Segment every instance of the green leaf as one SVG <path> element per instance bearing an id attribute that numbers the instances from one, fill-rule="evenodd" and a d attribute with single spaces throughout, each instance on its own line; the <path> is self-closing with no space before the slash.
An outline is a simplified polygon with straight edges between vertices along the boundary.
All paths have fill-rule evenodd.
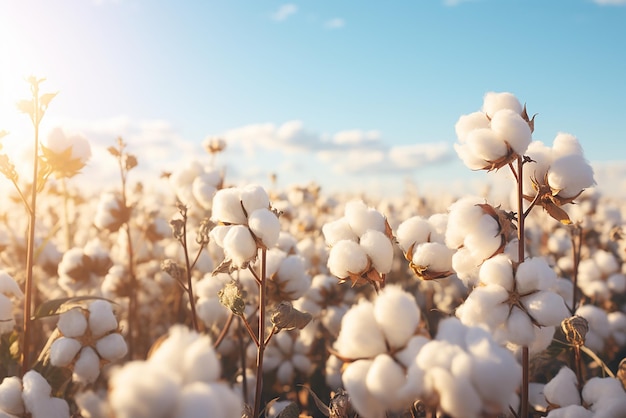
<path id="1" fill-rule="evenodd" d="M 51 316 L 58 315 L 82 304 L 82 302 L 89 300 L 104 300 L 114 304 L 116 303 L 106 298 L 92 296 L 82 296 L 78 297 L 72 297 L 49 300 L 38 306 L 31 319 L 37 319 Z"/>

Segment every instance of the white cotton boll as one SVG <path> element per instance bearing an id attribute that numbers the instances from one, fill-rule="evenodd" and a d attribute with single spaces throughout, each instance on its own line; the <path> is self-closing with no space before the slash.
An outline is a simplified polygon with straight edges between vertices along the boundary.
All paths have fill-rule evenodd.
<path id="1" fill-rule="evenodd" d="M 532 141 L 528 147 L 525 154 L 533 160 L 524 166 L 523 179 L 523 193 L 530 196 L 535 196 L 536 192 L 533 188 L 531 179 L 535 179 L 542 182 L 546 174 L 552 161 L 552 149 L 540 141 Z"/>
<path id="2" fill-rule="evenodd" d="M 611 415 L 602 413 L 605 407 L 609 407 L 615 401 L 620 400 L 622 405 L 626 404 L 626 397 L 621 382 L 617 379 L 608 377 L 606 378 L 595 377 L 588 380 L 585 384 L 582 391 L 582 396 L 585 403 L 591 405 L 591 410 L 597 414 L 594 416 L 610 417 Z"/>
<path id="3" fill-rule="evenodd" d="M 476 226 L 476 230 L 471 234 L 466 236 L 464 243 L 466 247 L 479 264 L 491 257 L 498 251 L 502 244 L 502 239 L 500 233 L 500 227 L 495 219 L 490 215 L 484 214 L 479 220 Z"/>
<path id="4" fill-rule="evenodd" d="M 583 317 L 588 321 L 589 329 L 592 333 L 597 335 L 601 339 L 606 339 L 610 334 L 610 326 L 607 314 L 603 309 L 593 305 L 587 304 L 578 308 L 575 314 Z M 587 345 L 591 348 L 592 347 L 588 345 L 589 341 L 586 341 Z M 589 337 L 589 332 L 586 336 Z"/>
<path id="5" fill-rule="evenodd" d="M 344 371 L 342 375 L 343 386 L 349 394 L 351 403 L 354 408 L 362 418 L 385 418 L 385 407 L 376 398 L 372 396 L 367 387 L 366 381 L 368 372 L 373 362 L 370 360 L 359 360 L 349 364 Z"/>
<path id="6" fill-rule="evenodd" d="M 465 342 L 466 333 L 469 328 L 462 323 L 458 318 L 453 317 L 449 317 L 440 321 L 438 326 L 436 339 L 440 341 L 446 341 L 451 344 L 458 345 L 460 348 L 465 346 L 464 340 Z"/>
<path id="7" fill-rule="evenodd" d="M 514 306 L 506 322 L 506 327 L 508 340 L 513 343 L 522 346 L 529 346 L 533 341 L 535 336 L 534 327 L 529 318 L 528 315 L 518 308 Z"/>
<path id="8" fill-rule="evenodd" d="M 70 418 L 70 412 L 68 403 L 63 399 L 52 397 L 50 398 L 43 398 L 38 400 L 30 411 L 32 418 Z"/>
<path id="9" fill-rule="evenodd" d="M 626 343 L 626 314 L 619 311 L 608 313 L 607 317 L 611 330 L 611 334 L 615 340 L 618 346 L 624 346 Z"/>
<path id="10" fill-rule="evenodd" d="M 502 141 L 506 141 L 516 154 L 523 155 L 526 151 L 532 139 L 532 133 L 528 124 L 520 115 L 520 113 L 509 109 L 503 109 L 496 112 L 493 116 L 491 122 L 491 128 L 497 137 Z"/>
<path id="11" fill-rule="evenodd" d="M 288 255 L 280 265 L 277 273 L 278 279 L 284 295 L 294 300 L 304 295 L 306 291 L 310 288 L 311 280 L 310 276 L 306 272 L 303 258 L 298 255 Z"/>
<path id="12" fill-rule="evenodd" d="M 571 239 L 567 230 L 565 229 L 558 229 L 549 236 L 546 244 L 547 248 L 550 253 L 561 254 L 565 254 L 571 250 Z"/>
<path id="13" fill-rule="evenodd" d="M 382 232 L 385 232 L 385 218 L 381 213 L 372 208 L 367 207 L 363 201 L 359 200 L 353 200 L 346 203 L 344 212 L 346 220 L 347 220 L 352 230 L 359 237 L 364 234 L 367 230 L 372 229 Z"/>
<path id="14" fill-rule="evenodd" d="M 335 244 L 330 250 L 330 251 L 327 263 L 330 273 L 339 278 L 347 278 L 351 273 L 358 274 L 364 272 L 368 265 L 368 258 L 363 248 L 357 243 L 353 241 L 343 240 Z"/>
<path id="15" fill-rule="evenodd" d="M 261 208 L 270 208 L 270 202 L 269 197 L 267 193 L 264 188 L 259 185 L 252 184 L 244 187 L 240 189 L 241 201 L 248 215 L 254 211 Z"/>
<path id="16" fill-rule="evenodd" d="M 398 364 L 387 354 L 381 354 L 376 357 L 371 364 L 367 373 L 365 381 L 367 389 L 386 409 L 397 410 L 406 405 L 397 405 L 395 394 L 402 388 L 406 381 L 405 373 L 402 367 Z"/>
<path id="17" fill-rule="evenodd" d="M 432 368 L 439 367 L 449 370 L 451 368 L 454 357 L 464 350 L 459 346 L 451 344 L 446 341 L 435 340 L 431 340 L 422 347 L 415 360 L 416 364 L 424 370 L 428 371 Z"/>
<path id="18" fill-rule="evenodd" d="M 453 146 L 456 152 L 459 157 L 467 167 L 471 170 L 483 170 L 486 164 L 484 160 L 476 155 L 468 144 L 462 144 L 454 143 Z"/>
<path id="19" fill-rule="evenodd" d="M 269 345 L 264 352 L 264 371 L 272 371 L 276 369 L 284 360 L 284 356 L 278 347 L 273 345 Z"/>
<path id="20" fill-rule="evenodd" d="M 428 221 L 431 226 L 430 242 L 434 242 L 445 243 L 445 234 L 447 229 L 448 219 L 448 213 L 435 213 L 428 218 Z"/>
<path id="21" fill-rule="evenodd" d="M 482 112 L 474 112 L 469 114 L 461 116 L 458 120 L 455 125 L 455 130 L 457 137 L 461 143 L 465 142 L 468 134 L 472 131 L 478 129 L 485 128 L 489 128 L 489 120 L 486 115 Z"/>
<path id="22" fill-rule="evenodd" d="M 470 294 L 463 304 L 457 308 L 456 315 L 464 324 L 472 326 L 484 324 L 493 329 L 505 322 L 509 311 L 507 301 L 509 294 L 507 290 L 497 285 L 489 285 L 487 286 L 475 288 Z"/>
<path id="23" fill-rule="evenodd" d="M 572 405 L 565 407 L 551 410 L 545 418 L 590 418 L 594 417 L 594 413 L 579 405 Z"/>
<path id="24" fill-rule="evenodd" d="M 558 159 L 551 164 L 548 175 L 548 183 L 552 189 L 559 191 L 559 196 L 566 198 L 572 198 L 576 196 L 583 190 L 595 185 L 594 174 L 593 169 L 585 159 L 579 155 L 570 155 Z"/>
<path id="25" fill-rule="evenodd" d="M 266 248 L 270 248 L 276 245 L 278 241 L 280 230 L 280 223 L 278 217 L 270 210 L 266 208 L 260 208 L 249 214 L 248 225 L 252 233 L 262 241 Z"/>
<path id="26" fill-rule="evenodd" d="M 415 248 L 412 261 L 415 265 L 427 267 L 429 271 L 442 273 L 452 271 L 452 258 L 455 251 L 449 248 L 443 244 L 438 242 L 427 242 L 419 245 Z"/>
<path id="27" fill-rule="evenodd" d="M 528 391 L 529 393 L 529 405 L 539 412 L 545 412 L 548 406 L 543 393 L 543 389 L 546 384 L 540 383 L 530 382 Z"/>
<path id="28" fill-rule="evenodd" d="M 487 162 L 492 162 L 501 158 L 507 154 L 507 149 L 506 145 L 496 134 L 492 129 L 486 128 L 473 130 L 466 136 L 466 145 L 471 153 L 485 162 L 483 166 L 488 166 Z"/>
<path id="29" fill-rule="evenodd" d="M 392 285 L 387 285 L 379 295 L 374 304 L 374 315 L 376 320 L 383 332 L 391 349 L 397 349 L 405 346 L 408 341 L 414 334 L 420 322 L 420 312 L 414 297 L 398 286 Z"/>
<path id="30" fill-rule="evenodd" d="M 424 345 L 431 340 L 421 335 L 412 336 L 403 349 L 397 352 L 394 356 L 404 367 L 408 368 L 415 360 L 421 349 Z"/>
<path id="31" fill-rule="evenodd" d="M 23 297 L 23 293 L 16 282 L 9 274 L 4 271 L 0 270 L 0 294 L 4 294 L 8 296 L 15 296 L 19 298 Z"/>
<path id="32" fill-rule="evenodd" d="M 482 403 L 478 394 L 469 381 L 453 377 L 450 372 L 438 367 L 428 370 L 425 378 L 426 382 L 426 387 L 439 394 L 439 405 L 442 410 L 454 418 L 471 418 L 478 417 L 482 408 Z"/>
<path id="33" fill-rule="evenodd" d="M 121 334 L 117 333 L 113 333 L 99 339 L 96 343 L 96 349 L 100 356 L 104 359 L 111 361 L 115 361 L 125 356 L 128 350 L 127 344 Z"/>
<path id="34" fill-rule="evenodd" d="M 432 227 L 429 221 L 419 216 L 415 216 L 406 220 L 399 225 L 395 234 L 396 238 L 401 249 L 406 253 L 412 245 L 427 242 L 432 232 Z"/>
<path id="35" fill-rule="evenodd" d="M 206 210 L 211 209 L 213 201 L 213 198 L 217 190 L 216 186 L 218 183 L 214 182 L 214 179 L 212 175 L 208 173 L 202 173 L 192 181 L 191 188 L 192 194 L 196 201 Z"/>
<path id="36" fill-rule="evenodd" d="M 509 92 L 487 92 L 484 97 L 483 102 L 482 111 L 492 118 L 500 109 L 509 109 L 518 114 L 522 113 L 523 108 L 516 96 Z"/>
<path id="37" fill-rule="evenodd" d="M 580 405 L 581 401 L 577 386 L 578 384 L 577 378 L 574 372 L 569 367 L 562 367 L 555 377 L 545 385 L 544 390 L 545 399 L 552 404 L 558 405 L 562 407 L 570 405 Z"/>
<path id="38" fill-rule="evenodd" d="M 512 290 L 514 286 L 514 282 L 513 269 L 511 261 L 505 254 L 499 254 L 485 261 L 481 266 L 479 272 L 480 283 L 496 285 L 508 290 Z"/>
<path id="39" fill-rule="evenodd" d="M 556 326 L 560 324 L 562 320 L 570 316 L 570 313 L 565 304 L 565 302 L 561 296 L 551 291 L 540 291 L 521 298 L 522 305 L 526 307 L 530 315 L 542 326 Z"/>
<path id="40" fill-rule="evenodd" d="M 5 334 L 11 333 L 14 329 L 15 325 L 15 320 L 13 316 L 13 308 L 12 301 L 3 294 L 0 293 L 0 335 Z"/>
<path id="41" fill-rule="evenodd" d="M 518 266 L 516 274 L 517 287 L 516 290 L 521 294 L 525 294 L 537 290 L 546 290 L 552 288 L 556 282 L 557 277 L 554 271 L 543 257 L 533 257 L 526 260 Z"/>
<path id="42" fill-rule="evenodd" d="M 53 342 L 50 348 L 50 361 L 53 366 L 64 367 L 71 363 L 83 345 L 77 340 L 72 338 L 60 337 Z"/>
<path id="43" fill-rule="evenodd" d="M 254 258 L 257 254 L 257 245 L 248 228 L 242 225 L 232 225 L 224 238 L 224 250 L 227 255 L 232 261 L 233 265 L 240 268 L 244 266 Z"/>
<path id="44" fill-rule="evenodd" d="M 85 418 L 104 418 L 110 416 L 109 407 L 107 401 L 91 390 L 85 390 L 75 394 L 75 399 L 79 414 L 78 416 Z"/>
<path id="45" fill-rule="evenodd" d="M 334 336 L 338 335 L 341 327 L 341 322 L 348 309 L 345 305 L 343 306 L 331 306 L 326 309 L 322 318 L 322 323 L 327 330 Z"/>
<path id="46" fill-rule="evenodd" d="M 311 361 L 306 355 L 302 354 L 294 354 L 291 360 L 291 362 L 297 370 L 303 373 L 308 373 L 311 369 L 313 365 Z"/>
<path id="47" fill-rule="evenodd" d="M 343 357 L 354 358 L 372 357 L 387 351 L 384 335 L 379 326 L 374 313 L 374 308 L 371 302 L 363 300 L 357 304 L 352 306 L 348 312 L 343 316 L 341 330 L 338 337 L 335 342 L 334 347 Z"/>
<path id="48" fill-rule="evenodd" d="M 467 234 L 475 230 L 480 219 L 484 214 L 483 210 L 478 204 L 484 203 L 484 199 L 472 196 L 466 196 L 453 203 L 448 209 L 448 226 L 446 231 L 445 240 L 446 245 L 454 249 L 460 248 L 464 243 L 465 238 Z"/>
<path id="49" fill-rule="evenodd" d="M 93 336 L 98 337 L 106 333 L 117 329 L 118 323 L 111 306 L 110 302 L 103 300 L 94 300 L 89 306 L 89 327 Z"/>
<path id="50" fill-rule="evenodd" d="M 80 308 L 74 308 L 60 314 L 57 326 L 58 328 L 65 337 L 80 337 L 86 332 L 88 323 L 84 313 Z"/>
<path id="51" fill-rule="evenodd" d="M 82 383 L 94 383 L 100 373 L 100 359 L 94 349 L 90 347 L 84 347 L 80 352 L 79 356 L 74 366 L 73 373 L 73 379 Z"/>
<path id="52" fill-rule="evenodd" d="M 559 132 L 553 141 L 552 151 L 554 159 L 569 155 L 583 155 L 583 149 L 578 140 L 575 136 L 567 133 Z"/>
<path id="53" fill-rule="evenodd" d="M 288 384 L 293 381 L 294 375 L 294 369 L 293 364 L 289 361 L 283 361 L 278 367 L 276 372 L 276 376 L 281 384 Z"/>
<path id="54" fill-rule="evenodd" d="M 358 237 L 352 230 L 346 218 L 341 218 L 334 221 L 327 223 L 322 226 L 322 230 L 325 240 L 328 245 L 333 246 L 340 241 L 345 240 L 357 241 Z"/>
<path id="55" fill-rule="evenodd" d="M 602 274 L 607 276 L 618 271 L 620 267 L 619 263 L 615 256 L 611 252 L 604 250 L 599 250 L 594 253 L 593 258 L 595 261 Z"/>
<path id="56" fill-rule="evenodd" d="M 609 289 L 613 292 L 623 294 L 626 290 L 626 275 L 620 273 L 616 273 L 611 275 L 607 279 L 607 285 Z"/>
<path id="57" fill-rule="evenodd" d="M 51 387 L 44 377 L 34 370 L 30 370 L 24 374 L 22 383 L 23 391 L 22 396 L 25 408 L 29 411 L 32 411 L 39 400 L 51 397 Z"/>
<path id="58" fill-rule="evenodd" d="M 467 248 L 460 248 L 452 255 L 452 266 L 458 277 L 467 288 L 473 288 L 478 280 L 478 277 L 480 261 L 474 259 L 474 258 Z"/>
<path id="59" fill-rule="evenodd" d="M 215 222 L 221 222 L 231 224 L 245 224 L 247 220 L 241 203 L 240 192 L 238 188 L 225 188 L 217 191 L 213 198 L 211 219 Z"/>
<path id="60" fill-rule="evenodd" d="M 555 285 L 552 290 L 561 296 L 566 304 L 566 305 L 570 310 L 573 299 L 573 292 L 574 288 L 571 280 L 559 277 L 557 280 Z"/>
<path id="61" fill-rule="evenodd" d="M 21 415 L 24 411 L 24 406 L 22 398 L 22 381 L 16 376 L 9 377 L 5 377 L 0 385 L 0 412 L 5 412 L 12 415 Z"/>
<path id="62" fill-rule="evenodd" d="M 373 267 L 380 273 L 385 274 L 391 271 L 393 260 L 393 245 L 389 238 L 382 232 L 369 229 L 361 237 L 359 243 L 372 262 Z"/>
<path id="63" fill-rule="evenodd" d="M 211 230 L 209 234 L 210 240 L 219 246 L 219 247 L 224 248 L 224 239 L 228 232 L 233 226 L 218 225 Z"/>

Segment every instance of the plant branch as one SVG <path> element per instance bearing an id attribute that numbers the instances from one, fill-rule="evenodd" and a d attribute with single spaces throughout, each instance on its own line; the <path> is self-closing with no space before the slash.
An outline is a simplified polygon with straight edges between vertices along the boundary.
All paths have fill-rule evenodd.
<path id="1" fill-rule="evenodd" d="M 267 284 L 266 273 L 266 250 L 264 247 L 261 251 L 261 267 L 260 278 L 261 282 L 259 288 L 259 323 L 258 336 L 257 365 L 256 387 L 255 394 L 255 403 L 253 415 L 254 418 L 258 418 L 261 410 L 261 401 L 263 382 L 263 365 L 265 345 L 265 329 L 266 297 L 266 288 Z"/>

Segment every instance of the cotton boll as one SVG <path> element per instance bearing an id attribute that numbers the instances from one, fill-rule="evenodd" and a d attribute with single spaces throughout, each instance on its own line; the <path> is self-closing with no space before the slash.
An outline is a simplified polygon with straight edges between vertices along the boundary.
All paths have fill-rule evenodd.
<path id="1" fill-rule="evenodd" d="M 616 258 L 611 252 L 604 250 L 599 250 L 594 253 L 593 258 L 595 261 L 602 274 L 607 276 L 618 271 L 620 266 Z"/>
<path id="2" fill-rule="evenodd" d="M 482 408 L 482 403 L 478 394 L 469 381 L 453 377 L 447 370 L 437 367 L 429 370 L 425 377 L 426 383 L 426 387 L 439 394 L 439 406 L 445 412 L 455 418 L 471 418 L 478 417 Z"/>
<path id="3" fill-rule="evenodd" d="M 472 257 L 476 260 L 478 265 L 495 254 L 502 245 L 502 239 L 500 233 L 500 227 L 497 221 L 490 215 L 484 214 L 479 220 L 473 233 L 466 236 L 464 242 L 465 247 L 469 250 Z"/>
<path id="4" fill-rule="evenodd" d="M 464 351 L 461 347 L 451 344 L 446 341 L 435 340 L 431 340 L 422 347 L 415 361 L 418 366 L 427 371 L 429 371 L 433 368 L 442 368 L 448 370 L 451 368 L 454 357 Z"/>
<path id="5" fill-rule="evenodd" d="M 115 361 L 125 356 L 128 350 L 127 344 L 122 336 L 118 333 L 113 333 L 99 339 L 96 343 L 96 349 L 100 356 L 104 359 L 111 361 Z"/>
<path id="6" fill-rule="evenodd" d="M 508 304 L 504 302 L 508 299 L 509 295 L 507 290 L 499 286 L 493 285 L 479 287 L 474 289 L 464 303 L 457 308 L 456 315 L 464 324 L 472 326 L 484 324 L 493 329 L 505 322 L 509 311 Z"/>
<path id="7" fill-rule="evenodd" d="M 540 291 L 526 296 L 521 299 L 522 304 L 526 307 L 530 315 L 542 326 L 556 326 L 560 324 L 562 320 L 570 316 L 569 310 L 568 310 L 562 297 L 554 292 L 548 291 Z"/>
<path id="8" fill-rule="evenodd" d="M 294 368 L 293 364 L 289 361 L 283 361 L 278 367 L 276 374 L 278 381 L 282 384 L 288 384 L 293 381 L 294 375 Z"/>
<path id="9" fill-rule="evenodd" d="M 310 288 L 311 280 L 310 276 L 305 272 L 304 259 L 297 255 L 288 255 L 281 264 L 277 273 L 279 285 L 283 295 L 293 300 L 297 299 L 305 294 L 306 291 Z"/>
<path id="10" fill-rule="evenodd" d="M 360 274 L 368 267 L 368 258 L 363 248 L 357 243 L 353 241 L 344 240 L 338 242 L 331 248 L 327 264 L 329 269 L 332 274 L 340 278 L 345 278 L 351 274 Z"/>
<path id="11" fill-rule="evenodd" d="M 404 367 L 408 368 L 414 363 L 417 356 L 423 346 L 431 340 L 421 335 L 412 336 L 403 349 L 397 352 L 394 356 L 395 359 L 401 363 Z"/>
<path id="12" fill-rule="evenodd" d="M 484 160 L 475 154 L 474 154 L 472 150 L 468 144 L 462 144 L 454 143 L 453 145 L 456 152 L 459 157 L 463 162 L 470 170 L 483 170 L 486 164 Z"/>
<path id="13" fill-rule="evenodd" d="M 51 387 L 44 377 L 34 370 L 30 370 L 25 373 L 22 381 L 23 391 L 22 396 L 26 410 L 31 411 L 35 408 L 37 402 L 41 399 L 49 398 L 51 395 Z"/>
<path id="14" fill-rule="evenodd" d="M 515 306 L 511 311 L 510 315 L 506 322 L 506 325 L 508 340 L 513 343 L 522 346 L 529 346 L 535 338 L 534 327 L 529 318 L 528 315 Z"/>
<path id="15" fill-rule="evenodd" d="M 491 119 L 491 127 L 496 137 L 502 141 L 506 141 L 511 148 L 519 155 L 523 155 L 526 151 L 528 146 L 531 142 L 531 131 L 527 121 L 520 116 L 520 113 L 509 109 L 503 109 L 496 112 Z"/>
<path id="16" fill-rule="evenodd" d="M 270 210 L 266 208 L 262 208 L 256 210 L 249 215 L 248 220 L 248 225 L 253 234 L 262 241 L 266 248 L 270 248 L 277 244 L 280 231 L 280 223 L 278 217 Z"/>
<path id="17" fill-rule="evenodd" d="M 294 354 L 292 357 L 291 362 L 294 366 L 295 369 L 303 373 L 309 373 L 313 365 L 310 359 L 306 355 L 302 354 Z"/>
<path id="18" fill-rule="evenodd" d="M 590 418 L 594 417 L 594 413 L 579 405 L 571 405 L 566 407 L 555 409 L 550 411 L 546 417 L 547 418 Z"/>
<path id="19" fill-rule="evenodd" d="M 374 268 L 380 273 L 385 274 L 391 271 L 393 260 L 393 247 L 389 238 L 383 233 L 383 232 L 369 229 L 361 237 L 359 243 L 372 262 Z"/>
<path id="20" fill-rule="evenodd" d="M 73 379 L 82 383 L 94 383 L 100 373 L 100 359 L 95 351 L 90 347 L 84 347 L 80 352 L 79 356 L 74 366 L 73 375 Z"/>
<path id="21" fill-rule="evenodd" d="M 469 151 L 477 157 L 485 162 L 482 166 L 487 166 L 489 162 L 492 162 L 501 158 L 507 154 L 507 148 L 505 143 L 497 137 L 496 133 L 492 129 L 484 128 L 471 131 L 466 137 L 466 145 Z"/>
<path id="22" fill-rule="evenodd" d="M 622 346 L 626 345 L 626 314 L 619 311 L 608 313 L 607 317 L 611 330 L 611 334 L 618 346 Z"/>
<path id="23" fill-rule="evenodd" d="M 372 357 L 387 351 L 384 334 L 379 327 L 378 323 L 374 314 L 374 308 L 370 301 L 362 300 L 357 304 L 352 306 L 342 319 L 342 327 L 338 337 L 335 342 L 334 347 L 342 356 L 355 359 L 357 358 Z"/>
<path id="24" fill-rule="evenodd" d="M 436 338 L 440 341 L 446 341 L 452 344 L 457 345 L 461 347 L 465 347 L 465 340 L 466 334 L 468 327 L 462 324 L 460 320 L 454 317 L 449 317 L 440 321 L 438 326 Z"/>
<path id="25" fill-rule="evenodd" d="M 67 337 L 79 337 L 83 335 L 87 329 L 88 322 L 83 312 L 80 308 L 74 308 L 60 314 L 57 326 L 63 335 Z"/>
<path id="26" fill-rule="evenodd" d="M 237 267 L 243 267 L 257 255 L 257 246 L 248 228 L 242 225 L 233 225 L 228 231 L 224 238 L 224 251 L 232 261 L 233 265 Z"/>
<path id="27" fill-rule="evenodd" d="M 518 114 L 522 113 L 523 108 L 516 96 L 508 92 L 489 92 L 484 95 L 482 110 L 487 116 L 492 117 L 501 109 L 509 109 Z"/>
<path id="28" fill-rule="evenodd" d="M 514 286 L 514 280 L 512 264 L 510 259 L 505 254 L 499 254 L 485 261 L 481 266 L 479 272 L 480 283 L 497 285 L 508 290 L 512 290 Z"/>
<path id="29" fill-rule="evenodd" d="M 192 194 L 196 201 L 201 205 L 203 209 L 208 210 L 212 208 L 213 198 L 217 190 L 216 185 L 218 184 L 210 173 L 202 173 L 193 180 L 191 187 Z"/>
<path id="30" fill-rule="evenodd" d="M 11 333 L 14 329 L 15 325 L 15 320 L 13 316 L 13 308 L 12 301 L 7 297 L 4 294 L 0 293 L 0 335 L 5 334 Z"/>
<path id="31" fill-rule="evenodd" d="M 591 405 L 591 410 L 597 414 L 593 416 L 609 417 L 618 416 L 607 413 L 607 409 L 614 409 L 613 403 L 621 404 L 622 408 L 620 412 L 624 411 L 623 407 L 626 406 L 626 397 L 621 382 L 617 379 L 608 377 L 606 378 L 595 377 L 588 380 L 582 391 L 582 396 L 585 403 Z"/>
<path id="32" fill-rule="evenodd" d="M 363 235 L 367 230 L 372 229 L 382 232 L 385 232 L 385 219 L 381 213 L 372 208 L 367 207 L 363 201 L 359 200 L 353 200 L 346 203 L 344 212 L 346 220 L 347 220 L 352 230 L 358 236 Z"/>
<path id="33" fill-rule="evenodd" d="M 269 208 L 270 206 L 269 196 L 268 195 L 264 188 L 259 185 L 252 184 L 244 187 L 240 190 L 241 201 L 248 215 L 249 215 L 254 211 L 261 208 Z"/>
<path id="34" fill-rule="evenodd" d="M 480 198 L 471 196 L 467 196 L 458 200 L 448 208 L 448 225 L 445 236 L 445 244 L 452 249 L 457 249 L 463 246 L 466 237 L 469 233 L 474 231 L 479 221 L 484 214 L 484 210 L 476 205 L 485 202 Z"/>
<path id="35" fill-rule="evenodd" d="M 559 132 L 553 141 L 552 152 L 555 159 L 561 158 L 561 157 L 569 155 L 583 155 L 583 149 L 578 140 L 575 136 L 567 133 Z"/>
<path id="36" fill-rule="evenodd" d="M 38 399 L 30 410 L 32 418 L 69 418 L 70 416 L 69 404 L 63 399 L 52 397 L 48 398 L 44 398 Z"/>
<path id="37" fill-rule="evenodd" d="M 553 269 L 549 265 L 545 259 L 541 257 L 533 257 L 526 260 L 518 266 L 516 274 L 517 288 L 516 290 L 521 294 L 525 294 L 537 290 L 546 290 L 552 288 L 556 281 L 557 276 Z"/>
<path id="38" fill-rule="evenodd" d="M 610 325 L 608 319 L 607 313 L 602 309 L 593 305 L 588 304 L 578 308 L 575 314 L 583 317 L 588 321 L 589 331 L 586 336 L 585 345 L 595 352 L 601 352 L 604 348 L 604 341 L 610 334 Z"/>
<path id="39" fill-rule="evenodd" d="M 432 226 L 427 220 L 419 216 L 415 216 L 406 220 L 399 225 L 395 234 L 396 238 L 401 249 L 406 253 L 412 245 L 427 242 L 432 232 Z"/>
<path id="40" fill-rule="evenodd" d="M 559 191 L 559 196 L 566 198 L 572 198 L 578 195 L 582 190 L 592 186 L 595 184 L 593 169 L 583 157 L 579 155 L 569 155 L 558 159 L 553 162 L 548 173 L 548 183 L 552 189 Z"/>
<path id="41" fill-rule="evenodd" d="M 240 191 L 236 188 L 227 188 L 218 190 L 213 197 L 211 219 L 215 222 L 221 222 L 229 224 L 245 224 L 247 220 L 241 204 Z"/>
<path id="42" fill-rule="evenodd" d="M 366 381 L 368 372 L 373 362 L 370 360 L 358 360 L 348 365 L 342 375 L 343 386 L 349 394 L 351 404 L 361 417 L 366 418 L 385 418 L 385 407 L 374 397 L 370 393 L 367 387 Z"/>
<path id="43" fill-rule="evenodd" d="M 0 270 L 0 294 L 4 294 L 8 296 L 15 296 L 19 298 L 23 297 L 23 293 L 13 278 L 9 274 L 2 270 Z"/>
<path id="44" fill-rule="evenodd" d="M 118 326 L 117 320 L 113 312 L 110 302 L 103 300 L 94 300 L 89 306 L 89 327 L 93 336 L 98 337 L 110 331 L 116 330 Z"/>
<path id="45" fill-rule="evenodd" d="M 428 221 L 431 226 L 430 242 L 434 242 L 445 243 L 445 234 L 447 229 L 448 219 L 448 213 L 435 213 L 428 218 Z"/>
<path id="46" fill-rule="evenodd" d="M 577 386 L 578 384 L 577 378 L 574 372 L 569 367 L 562 367 L 555 377 L 544 386 L 544 393 L 546 400 L 553 404 L 563 407 L 571 405 L 580 405 L 581 401 Z"/>
<path id="47" fill-rule="evenodd" d="M 180 387 L 175 378 L 169 371 L 155 367 L 150 362 L 132 361 L 119 368 L 112 371 L 108 399 L 115 418 L 150 418 L 171 416 L 179 396 Z"/>
<path id="48" fill-rule="evenodd" d="M 474 112 L 469 114 L 461 116 L 458 120 L 455 125 L 455 131 L 458 138 L 461 143 L 465 142 L 468 134 L 474 130 L 489 127 L 489 120 L 486 115 L 482 112 Z"/>
<path id="49" fill-rule="evenodd" d="M 479 262 L 477 262 L 467 248 L 460 248 L 452 255 L 452 266 L 458 277 L 466 287 L 473 288 L 478 280 L 479 266 Z"/>
<path id="50" fill-rule="evenodd" d="M 370 394 L 375 397 L 380 404 L 384 405 L 386 409 L 398 410 L 407 405 L 397 404 L 395 393 L 400 390 L 405 383 L 406 379 L 404 369 L 399 365 L 387 354 L 380 354 L 374 359 L 370 366 L 366 376 L 365 384 Z"/>
<path id="51" fill-rule="evenodd" d="M 443 273 L 452 271 L 452 259 L 454 252 L 442 243 L 436 242 L 428 242 L 418 245 L 414 251 L 412 261 L 415 265 L 426 267 L 429 271 Z"/>
<path id="52" fill-rule="evenodd" d="M 334 221 L 327 223 L 322 226 L 322 231 L 327 244 L 333 246 L 340 241 L 345 240 L 357 241 L 358 237 L 352 230 L 346 218 L 341 218 Z"/>
<path id="53" fill-rule="evenodd" d="M 626 290 L 626 275 L 620 273 L 616 273 L 611 275 L 607 279 L 607 285 L 610 290 L 616 293 L 624 293 Z"/>
<path id="54" fill-rule="evenodd" d="M 60 337 L 53 342 L 50 348 L 50 361 L 53 366 L 64 367 L 71 363 L 74 358 L 82 347 L 81 343 L 77 340 L 72 338 Z"/>
<path id="55" fill-rule="evenodd" d="M 0 412 L 5 412 L 12 415 L 22 415 L 24 412 L 24 406 L 22 398 L 22 381 L 16 376 L 9 377 L 5 377 L 0 384 Z"/>
<path id="56" fill-rule="evenodd" d="M 392 349 L 396 349 L 405 346 L 407 342 L 415 333 L 420 321 L 420 312 L 413 296 L 403 290 L 399 286 L 387 285 L 379 295 L 374 304 L 374 315 L 376 320 L 383 332 L 387 342 Z"/>
<path id="57" fill-rule="evenodd" d="M 75 395 L 75 401 L 78 408 L 79 416 L 86 418 L 104 418 L 110 416 L 109 406 L 105 399 L 102 398 L 92 390 L 83 390 Z"/>

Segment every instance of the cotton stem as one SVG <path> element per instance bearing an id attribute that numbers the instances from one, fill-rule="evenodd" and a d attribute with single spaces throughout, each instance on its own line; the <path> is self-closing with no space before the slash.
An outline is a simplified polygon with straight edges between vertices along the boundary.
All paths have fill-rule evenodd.
<path id="1" fill-rule="evenodd" d="M 266 301 L 266 290 L 267 286 L 266 269 L 266 249 L 262 248 L 261 251 L 261 256 L 260 277 L 261 283 L 259 287 L 259 320 L 258 339 L 257 362 L 257 370 L 255 396 L 255 403 L 253 415 L 254 418 L 258 418 L 261 410 L 261 398 L 263 385 L 263 364 L 265 345 L 265 323 Z"/>

